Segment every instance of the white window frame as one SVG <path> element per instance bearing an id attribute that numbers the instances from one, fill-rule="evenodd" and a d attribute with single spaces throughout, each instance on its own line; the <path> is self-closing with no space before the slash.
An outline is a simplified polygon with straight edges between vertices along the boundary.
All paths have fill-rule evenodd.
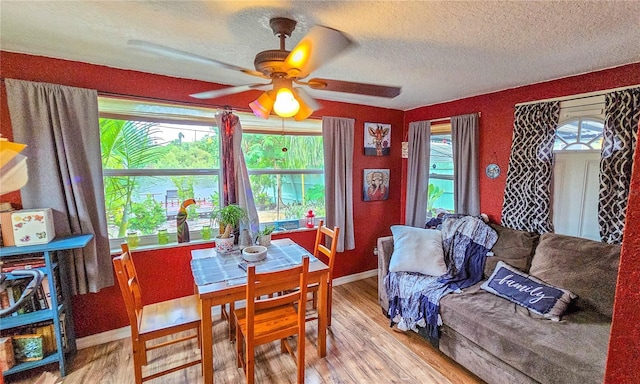
<path id="1" fill-rule="evenodd" d="M 151 101 L 100 95 L 98 98 L 100 118 L 157 123 L 208 126 L 217 127 L 215 116 L 218 110 L 214 108 L 160 101 Z M 233 111 L 240 117 L 244 133 L 259 134 L 269 134 L 321 136 L 322 132 L 320 120 L 316 119 L 307 119 L 303 121 L 295 121 L 291 119 L 261 119 L 250 113 Z M 221 168 L 205 169 L 103 169 L 103 177 L 130 176 L 214 176 L 222 177 Z M 324 173 L 324 169 L 248 169 L 249 175 L 270 175 L 303 174 L 316 175 Z M 157 244 L 157 235 L 142 235 L 140 239 L 140 246 L 162 247 Z M 118 249 L 124 238 L 110 238 L 110 246 L 112 250 Z M 201 239 L 200 230 L 190 230 L 191 239 L 196 240 Z M 157 106 L 174 109 L 170 112 L 156 110 Z M 299 226 L 304 228 L 304 218 L 299 218 Z M 218 182 L 219 188 L 219 196 L 222 196 L 222 184 Z M 264 225 L 273 223 L 260 223 Z"/>

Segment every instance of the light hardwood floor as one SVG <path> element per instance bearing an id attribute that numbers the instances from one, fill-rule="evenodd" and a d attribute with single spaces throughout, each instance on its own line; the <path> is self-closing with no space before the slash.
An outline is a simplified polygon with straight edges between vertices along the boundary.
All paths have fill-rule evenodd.
<path id="1" fill-rule="evenodd" d="M 432 347 L 413 332 L 403 333 L 389 327 L 389 323 L 377 303 L 377 278 L 369 278 L 334 287 L 332 325 L 327 334 L 327 356 L 322 359 L 318 358 L 316 348 L 316 322 L 307 322 L 305 383 L 312 384 L 347 383 L 421 383 L 444 384 L 477 384 L 483 382 Z M 69 374 L 64 378 L 64 384 L 123 384 L 134 383 L 130 339 L 123 339 L 78 351 L 72 361 Z M 293 383 L 296 379 L 296 363 L 290 355 L 280 353 L 279 342 L 258 347 L 256 351 L 256 383 Z M 235 346 L 227 340 L 227 323 L 219 319 L 214 322 L 214 383 L 244 383 L 244 373 L 235 367 Z M 164 350 L 162 362 L 158 359 L 158 355 L 151 353 L 145 375 L 156 371 L 164 364 L 190 359 L 198 353 L 195 342 L 176 345 Z M 160 384 L 202 383 L 201 364 L 163 377 L 149 382 Z M 43 370 L 35 370 L 5 378 L 7 383 L 25 384 L 34 382 Z M 46 367 L 57 375 L 57 364 Z"/>

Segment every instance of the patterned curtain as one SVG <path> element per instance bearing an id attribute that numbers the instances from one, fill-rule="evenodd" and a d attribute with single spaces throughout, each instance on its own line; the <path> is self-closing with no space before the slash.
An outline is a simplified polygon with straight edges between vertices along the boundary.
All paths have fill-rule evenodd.
<path id="1" fill-rule="evenodd" d="M 612 92 L 605 95 L 605 124 L 603 134 L 603 143 L 601 152 L 600 171 L 600 189 L 599 194 L 598 217 L 601 238 L 603 242 L 618 244 L 622 243 L 624 227 L 634 153 L 637 141 L 637 128 L 640 115 L 640 87 L 626 90 Z"/>
<path id="2" fill-rule="evenodd" d="M 259 218 L 255 204 L 244 156 L 241 148 L 242 136 L 242 129 L 239 117 L 231 112 L 227 111 L 216 115 L 216 122 L 220 128 L 221 136 L 222 178 L 221 182 L 223 187 L 222 206 L 233 204 L 237 204 L 246 209 L 249 219 L 249 228 L 252 233 L 256 233 L 259 229 Z"/>
<path id="3" fill-rule="evenodd" d="M 509 228 L 539 233 L 552 232 L 553 228 L 551 221 L 551 199 L 550 186 L 553 167 L 553 144 L 556 130 L 559 119 L 560 106 L 558 101 L 516 106 L 514 122 L 514 129 L 502 213 L 502 224 Z"/>
<path id="4" fill-rule="evenodd" d="M 222 177 L 223 195 L 222 206 L 224 206 L 237 203 L 236 196 L 236 186 L 235 177 L 234 156 L 233 139 L 235 126 L 238 124 L 239 118 L 231 112 L 223 112 L 220 116 L 221 149 L 222 167 Z"/>

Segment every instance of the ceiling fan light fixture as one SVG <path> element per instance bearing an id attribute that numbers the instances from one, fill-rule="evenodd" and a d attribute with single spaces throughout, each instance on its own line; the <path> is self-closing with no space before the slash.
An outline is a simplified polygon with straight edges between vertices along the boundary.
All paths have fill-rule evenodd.
<path id="1" fill-rule="evenodd" d="M 296 90 L 294 87 L 292 90 L 294 94 L 300 105 L 299 111 L 294 116 L 294 120 L 301 121 L 306 119 L 311 116 L 314 110 L 305 100 Z"/>
<path id="2" fill-rule="evenodd" d="M 275 102 L 273 105 L 273 109 L 276 114 L 281 117 L 291 117 L 295 115 L 299 112 L 300 108 L 300 103 L 295 97 L 292 92 L 289 88 L 283 87 L 278 90 Z"/>
<path id="3" fill-rule="evenodd" d="M 269 115 L 273 108 L 275 101 L 274 97 L 276 92 L 273 90 L 264 92 L 264 93 L 254 101 L 249 104 L 250 107 L 256 116 L 261 118 L 268 119 Z"/>

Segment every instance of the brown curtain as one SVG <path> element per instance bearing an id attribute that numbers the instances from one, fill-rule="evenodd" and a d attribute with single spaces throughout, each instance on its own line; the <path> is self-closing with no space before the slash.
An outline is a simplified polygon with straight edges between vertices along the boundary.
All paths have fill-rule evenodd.
<path id="1" fill-rule="evenodd" d="M 109 245 L 103 185 L 97 91 L 59 85 L 6 79 L 7 97 L 14 139 L 29 146 L 22 152 L 28 156 L 29 182 L 21 190 L 23 208 L 53 208 L 56 235 L 60 237 L 85 233 L 93 234 L 94 238 L 84 249 L 72 251 L 73 257 L 70 266 L 73 293 L 97 292 L 101 289 L 114 284 Z"/>
<path id="2" fill-rule="evenodd" d="M 331 228 L 336 225 L 340 230 L 337 248 L 338 252 L 354 249 L 355 244 L 353 213 L 353 179 L 352 175 L 353 169 L 354 129 L 355 119 L 328 117 L 323 117 L 322 122 L 324 156 L 325 176 L 325 191 L 326 225 Z"/>
<path id="3" fill-rule="evenodd" d="M 410 122 L 408 134 L 408 160 L 407 183 L 405 210 L 405 225 L 423 228 L 426 223 L 430 156 L 430 133 L 431 125 L 429 121 Z"/>
<path id="4" fill-rule="evenodd" d="M 479 145 L 478 122 L 478 113 L 451 117 L 453 152 L 454 174 L 455 179 L 454 188 L 454 195 L 455 213 L 474 215 L 480 215 L 479 171 Z"/>

